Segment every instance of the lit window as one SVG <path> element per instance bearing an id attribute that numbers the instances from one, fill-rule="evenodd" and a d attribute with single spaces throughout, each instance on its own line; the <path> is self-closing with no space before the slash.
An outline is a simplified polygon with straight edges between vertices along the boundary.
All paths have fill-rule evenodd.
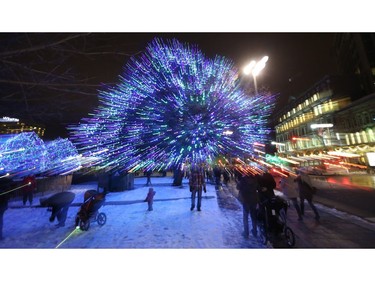
<path id="1" fill-rule="evenodd" d="M 375 142 L 375 137 L 374 133 L 372 129 L 368 129 L 367 132 L 368 130 L 369 141 L 371 142 Z"/>
<path id="2" fill-rule="evenodd" d="M 349 145 L 350 145 L 350 142 L 348 134 L 345 134 L 346 144 Z"/>
<path id="3" fill-rule="evenodd" d="M 357 140 L 358 143 L 362 143 L 360 133 L 358 132 L 356 132 L 356 136 Z"/>
<path id="4" fill-rule="evenodd" d="M 367 135 L 365 131 L 362 131 L 362 138 L 364 143 L 368 143 L 368 140 Z"/>
<path id="5" fill-rule="evenodd" d="M 315 116 L 319 115 L 318 108 L 319 107 L 314 107 L 314 114 Z"/>

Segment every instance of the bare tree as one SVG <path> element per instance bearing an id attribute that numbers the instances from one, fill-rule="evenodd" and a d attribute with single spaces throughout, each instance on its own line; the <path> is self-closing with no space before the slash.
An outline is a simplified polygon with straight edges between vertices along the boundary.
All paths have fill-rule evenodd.
<path id="1" fill-rule="evenodd" d="M 0 38 L 0 115 L 5 116 L 16 117 L 26 121 L 47 125 L 46 135 L 60 134 L 54 131 L 64 130 L 66 123 L 77 122 L 95 108 L 97 104 L 97 93 L 105 85 L 117 82 L 117 76 L 121 73 L 121 69 L 129 57 L 136 54 L 144 48 L 136 37 L 141 34 L 111 33 L 1 33 Z"/>

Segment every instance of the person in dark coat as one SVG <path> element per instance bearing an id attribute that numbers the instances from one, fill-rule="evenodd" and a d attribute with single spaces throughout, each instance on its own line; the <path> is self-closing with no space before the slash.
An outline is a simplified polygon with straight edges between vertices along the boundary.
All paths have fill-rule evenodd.
<path id="1" fill-rule="evenodd" d="M 309 180 L 308 175 L 300 171 L 298 171 L 296 181 L 298 184 L 299 192 L 300 204 L 300 208 L 302 216 L 304 215 L 304 201 L 306 200 L 313 211 L 315 215 L 315 220 L 319 221 L 320 217 L 320 216 L 316 207 L 313 203 L 313 197 L 315 192 L 315 188 L 314 188 L 309 184 Z"/>
<path id="2" fill-rule="evenodd" d="M 239 180 L 237 184 L 237 188 L 239 191 L 239 197 L 243 207 L 243 224 L 244 230 L 243 234 L 245 238 L 249 238 L 249 224 L 248 220 L 250 215 L 252 223 L 252 228 L 251 232 L 256 238 L 257 234 L 257 215 L 258 193 L 259 185 L 257 180 L 255 176 L 251 174 L 247 174 L 242 176 Z"/>
<path id="3" fill-rule="evenodd" d="M 228 187 L 228 184 L 230 180 L 230 174 L 227 168 L 224 168 L 222 175 L 223 173 L 223 181 L 226 187 L 227 185 Z"/>
<path id="4" fill-rule="evenodd" d="M 148 211 L 152 211 L 153 209 L 153 201 L 154 195 L 157 193 L 152 189 L 154 188 L 149 188 L 149 190 L 145 199 L 145 200 L 143 201 L 148 203 Z"/>
<path id="5" fill-rule="evenodd" d="M 287 176 L 283 176 L 280 181 L 280 187 L 285 196 L 291 201 L 298 215 L 298 220 L 301 221 L 303 220 L 301 211 L 297 199 L 299 196 L 298 189 L 298 185 L 296 181 L 296 177 L 292 173 L 288 173 Z"/>
<path id="6" fill-rule="evenodd" d="M 197 210 L 201 212 L 201 209 L 202 189 L 206 194 L 206 185 L 204 171 L 203 167 L 202 167 L 198 164 L 192 164 L 189 179 L 189 184 L 191 195 L 191 211 L 194 210 L 195 206 L 196 196 L 197 198 Z"/>
<path id="7" fill-rule="evenodd" d="M 10 197 L 9 194 L 10 189 L 11 191 L 13 181 L 12 180 L 12 179 L 7 176 L 2 176 L 0 179 L 0 240 L 4 239 L 3 238 L 3 217 L 5 212 L 8 208 L 8 202 Z"/>
<path id="8" fill-rule="evenodd" d="M 22 182 L 23 188 L 22 187 L 23 199 L 23 205 L 25 206 L 27 201 L 29 201 L 30 206 L 32 205 L 33 201 L 33 194 L 36 188 L 36 179 L 34 175 L 29 175 L 25 177 Z"/>
<path id="9" fill-rule="evenodd" d="M 221 176 L 222 172 L 219 166 L 217 165 L 215 165 L 213 169 L 213 171 L 215 182 L 215 186 L 216 190 L 220 189 L 221 187 Z"/>
<path id="10" fill-rule="evenodd" d="M 258 175 L 258 180 L 260 188 L 260 199 L 263 201 L 267 199 L 269 199 L 275 196 L 274 190 L 276 187 L 276 182 L 273 177 L 269 172 L 267 169 L 262 175 Z"/>
<path id="11" fill-rule="evenodd" d="M 40 202 L 41 206 L 47 207 L 51 208 L 52 213 L 49 219 L 50 222 L 53 222 L 57 217 L 58 222 L 57 227 L 61 227 L 65 226 L 65 222 L 67 217 L 67 213 L 71 203 L 72 203 L 75 197 L 75 194 L 71 192 L 64 191 L 53 195 L 46 199 L 40 199 Z"/>
<path id="12" fill-rule="evenodd" d="M 146 173 L 147 180 L 146 185 L 147 186 L 152 185 L 151 180 L 152 170 L 147 170 Z"/>

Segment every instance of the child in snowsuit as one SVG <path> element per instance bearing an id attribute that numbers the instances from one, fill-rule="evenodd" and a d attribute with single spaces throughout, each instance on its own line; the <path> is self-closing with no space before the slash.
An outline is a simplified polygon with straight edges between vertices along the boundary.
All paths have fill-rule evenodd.
<path id="1" fill-rule="evenodd" d="M 152 189 L 154 188 L 149 188 L 149 191 L 144 201 L 148 203 L 148 211 L 152 211 L 153 209 L 153 201 L 154 195 L 157 193 Z"/>

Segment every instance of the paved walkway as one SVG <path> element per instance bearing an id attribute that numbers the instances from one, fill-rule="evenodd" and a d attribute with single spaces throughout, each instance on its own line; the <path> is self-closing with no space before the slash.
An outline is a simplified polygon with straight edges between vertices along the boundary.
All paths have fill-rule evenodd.
<path id="1" fill-rule="evenodd" d="M 298 221 L 296 211 L 291 203 L 288 212 L 288 224 L 296 235 L 296 243 L 295 248 L 318 248 L 322 249 L 331 248 L 375 248 L 375 224 L 361 219 L 361 218 L 340 212 L 336 210 L 325 206 L 321 204 L 315 203 L 321 216 L 320 220 L 317 222 L 314 218 L 314 214 L 307 203 L 305 203 L 305 215 L 303 221 Z M 238 193 L 233 185 L 229 185 L 228 190 L 236 197 Z M 282 192 L 276 191 L 278 195 L 283 196 Z M 275 245 L 275 247 L 283 247 L 283 245 Z"/>

